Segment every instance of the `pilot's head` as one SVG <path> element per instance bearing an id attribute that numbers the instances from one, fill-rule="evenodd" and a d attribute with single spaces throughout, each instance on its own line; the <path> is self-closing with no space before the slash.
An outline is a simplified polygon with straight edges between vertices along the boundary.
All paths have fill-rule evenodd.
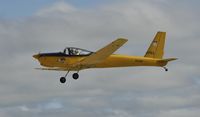
<path id="1" fill-rule="evenodd" d="M 77 49 L 74 49 L 72 50 L 74 55 L 78 55 L 78 53 L 79 53 Z"/>

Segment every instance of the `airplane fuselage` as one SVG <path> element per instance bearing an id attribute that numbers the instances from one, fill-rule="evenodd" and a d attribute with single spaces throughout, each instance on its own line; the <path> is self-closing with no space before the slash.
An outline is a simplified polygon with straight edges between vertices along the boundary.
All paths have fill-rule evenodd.
<path id="1" fill-rule="evenodd" d="M 123 67 L 140 66 L 157 66 L 161 67 L 166 65 L 168 63 L 166 62 L 160 62 L 158 61 L 162 59 L 149 58 L 147 57 L 131 56 L 116 54 L 111 55 L 103 61 L 99 63 L 89 67 L 85 66 L 81 68 L 73 68 L 73 64 L 78 62 L 82 60 L 86 57 L 89 57 L 87 56 L 64 56 L 58 55 L 60 56 L 53 55 L 43 54 L 45 55 L 40 54 L 42 55 L 37 55 L 41 57 L 37 57 L 38 60 L 42 66 L 49 67 L 55 67 L 62 68 L 66 69 L 66 71 L 70 69 L 72 72 L 73 70 L 75 71 L 90 68 L 104 68 L 119 67 Z"/>

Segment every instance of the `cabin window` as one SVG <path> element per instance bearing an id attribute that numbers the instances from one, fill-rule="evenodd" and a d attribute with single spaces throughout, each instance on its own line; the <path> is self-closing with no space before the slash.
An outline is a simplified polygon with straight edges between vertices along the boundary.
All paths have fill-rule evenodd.
<path id="1" fill-rule="evenodd" d="M 69 53 L 68 49 L 64 49 L 63 53 L 67 55 L 69 55 Z"/>
<path id="2" fill-rule="evenodd" d="M 88 55 L 92 53 L 91 51 L 86 50 L 78 48 L 71 47 L 69 48 L 65 48 L 64 50 L 64 54 L 69 55 L 73 55 L 77 56 L 82 55 Z"/>

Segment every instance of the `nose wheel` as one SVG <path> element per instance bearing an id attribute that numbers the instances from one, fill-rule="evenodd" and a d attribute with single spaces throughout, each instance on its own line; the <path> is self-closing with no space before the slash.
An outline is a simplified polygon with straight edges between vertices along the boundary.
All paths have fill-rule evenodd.
<path id="1" fill-rule="evenodd" d="M 65 83 L 66 82 L 66 78 L 65 77 L 61 77 L 60 80 L 61 83 Z"/>

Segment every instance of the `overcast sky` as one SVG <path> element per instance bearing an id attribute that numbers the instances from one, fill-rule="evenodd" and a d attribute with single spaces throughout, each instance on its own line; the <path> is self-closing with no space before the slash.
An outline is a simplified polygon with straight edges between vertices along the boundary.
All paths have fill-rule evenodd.
<path id="1" fill-rule="evenodd" d="M 81 0 L 77 1 L 71 0 L 21 0 L 16 2 L 9 0 L 1 0 L 0 9 L 0 112 L 0 116 L 5 117 L 53 117 L 57 116 L 62 117 L 87 117 L 91 116 L 100 117 L 189 117 L 199 117 L 200 109 L 200 62 L 199 47 L 200 41 L 200 22 L 199 9 L 200 1 L 196 0 L 94 0 Z M 162 68 L 150 67 L 138 67 L 107 69 L 93 69 L 80 71 L 80 77 L 76 82 L 71 78 L 72 72 L 67 78 L 67 84 L 60 84 L 59 79 L 65 72 L 35 70 L 36 67 L 40 67 L 38 62 L 31 55 L 41 52 L 54 52 L 61 51 L 67 46 L 73 46 L 95 51 L 119 37 L 129 38 L 129 41 L 115 53 L 143 56 L 157 31 L 166 31 L 167 33 L 165 52 L 165 58 L 170 57 L 177 57 L 179 59 L 168 64 L 169 72 L 165 72 Z"/>

